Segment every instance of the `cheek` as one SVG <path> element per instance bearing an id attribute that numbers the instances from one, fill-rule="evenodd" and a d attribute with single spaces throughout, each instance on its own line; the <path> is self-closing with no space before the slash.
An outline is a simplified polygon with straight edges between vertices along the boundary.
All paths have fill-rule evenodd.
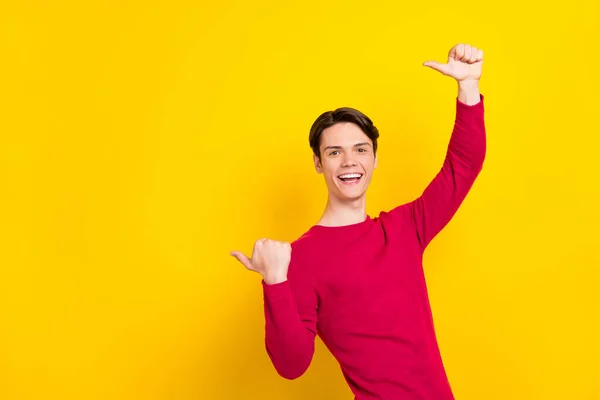
<path id="1" fill-rule="evenodd" d="M 322 170 L 325 175 L 328 176 L 334 175 L 338 168 L 336 164 L 332 162 L 326 162 L 322 164 Z"/>
<path id="2" fill-rule="evenodd" d="M 365 160 L 361 163 L 363 168 L 368 172 L 371 172 L 374 168 L 375 164 L 375 160 L 371 159 L 367 160 Z"/>

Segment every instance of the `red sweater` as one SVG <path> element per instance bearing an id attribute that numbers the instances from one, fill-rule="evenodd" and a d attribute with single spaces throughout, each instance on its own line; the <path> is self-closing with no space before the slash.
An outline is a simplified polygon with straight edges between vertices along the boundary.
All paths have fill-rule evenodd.
<path id="1" fill-rule="evenodd" d="M 482 168 L 486 150 L 483 99 L 483 95 L 476 105 L 467 105 L 456 99 L 456 117 L 445 160 L 441 169 L 417 199 L 351 225 L 335 227 L 313 226 L 292 244 L 292 254 L 287 281 L 269 286 L 263 281 L 266 350 L 277 372 L 286 379 L 295 379 L 305 372 L 312 360 L 316 334 L 320 337 L 339 363 L 344 377 L 358 400 L 376 399 L 395 400 L 451 400 L 453 396 L 444 368 L 436 338 L 422 263 L 424 251 L 429 243 L 450 221 L 468 193 Z"/>

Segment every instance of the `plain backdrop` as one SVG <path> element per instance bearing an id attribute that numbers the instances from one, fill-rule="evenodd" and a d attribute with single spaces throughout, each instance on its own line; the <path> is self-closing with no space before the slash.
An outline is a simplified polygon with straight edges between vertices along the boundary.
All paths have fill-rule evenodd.
<path id="1" fill-rule="evenodd" d="M 458 214 L 426 251 L 425 268 L 440 346 L 452 387 L 459 400 L 590 400 L 600 398 L 598 359 L 600 355 L 599 188 L 598 1 L 574 0 L 566 3 L 488 2 L 305 1 L 301 3 L 274 1 L 131 1 L 2 2 L 0 15 L 0 399 L 71 399 L 102 400 L 352 399 L 338 366 L 319 340 L 311 369 L 297 381 L 279 379 L 264 350 L 264 323 L 260 277 L 247 271 L 228 254 L 232 249 L 251 252 L 254 241 L 262 237 L 292 241 L 317 221 L 326 202 L 325 182 L 314 172 L 308 140 L 309 127 L 321 112 L 343 106 L 354 106 L 369 115 L 381 131 L 379 165 L 368 193 L 368 211 L 371 216 L 417 197 L 441 167 L 454 120 L 456 82 L 420 64 L 427 60 L 445 61 L 448 50 L 457 43 L 468 43 L 485 50 L 481 90 L 485 97 L 488 151 L 484 169 Z"/>

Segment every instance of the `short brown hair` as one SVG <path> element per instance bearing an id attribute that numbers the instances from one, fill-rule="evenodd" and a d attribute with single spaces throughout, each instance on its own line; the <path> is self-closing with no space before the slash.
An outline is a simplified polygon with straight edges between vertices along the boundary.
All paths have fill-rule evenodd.
<path id="1" fill-rule="evenodd" d="M 379 131 L 374 125 L 370 118 L 358 110 L 348 107 L 342 107 L 335 110 L 322 113 L 315 121 L 310 129 L 309 140 L 310 147 L 319 160 L 321 159 L 320 146 L 322 134 L 324 130 L 340 122 L 349 122 L 358 125 L 361 129 L 369 138 L 373 143 L 373 150 L 375 155 L 377 150 L 377 140 L 379 136 Z"/>

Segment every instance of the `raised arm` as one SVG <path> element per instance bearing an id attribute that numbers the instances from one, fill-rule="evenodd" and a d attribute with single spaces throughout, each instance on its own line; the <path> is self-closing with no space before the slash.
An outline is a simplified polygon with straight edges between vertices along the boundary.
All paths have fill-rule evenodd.
<path id="1" fill-rule="evenodd" d="M 457 79 L 458 85 L 458 95 L 456 101 L 456 114 L 454 126 L 442 168 L 418 198 L 408 205 L 422 249 L 426 247 L 431 241 L 447 224 L 455 214 L 470 190 L 482 168 L 486 153 L 486 136 L 483 97 L 479 91 L 479 80 L 481 76 L 483 57 L 483 52 L 475 47 L 460 44 L 450 49 L 447 65 L 429 61 L 423 64 Z"/>

